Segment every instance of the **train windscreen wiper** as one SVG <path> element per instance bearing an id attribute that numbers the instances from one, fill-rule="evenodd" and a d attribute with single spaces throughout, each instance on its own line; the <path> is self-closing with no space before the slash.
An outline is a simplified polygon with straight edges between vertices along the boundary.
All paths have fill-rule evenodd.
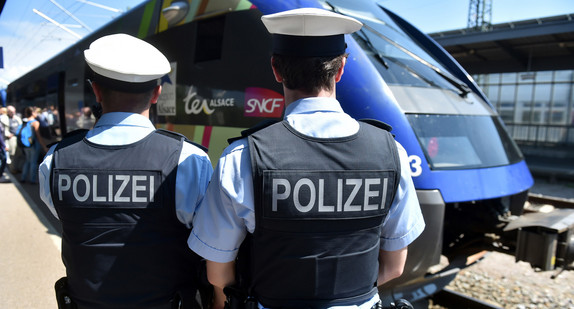
<path id="1" fill-rule="evenodd" d="M 466 97 L 471 91 L 467 85 L 459 81 L 454 77 L 444 72 L 439 68 L 425 60 L 401 45 L 379 32 L 375 29 L 364 22 L 360 31 L 362 35 L 361 39 L 363 39 L 368 47 L 373 51 L 375 55 L 387 69 L 388 67 L 383 55 L 375 48 L 363 29 L 366 29 L 378 37 L 386 41 L 393 46 L 417 61 L 435 72 L 458 90 L 459 97 Z M 327 1 L 324 2 L 330 6 L 332 11 L 337 13 L 343 15 L 355 18 L 355 16 L 343 13 L 335 6 Z"/>
<path id="2" fill-rule="evenodd" d="M 429 68 L 435 72 L 444 79 L 452 85 L 458 90 L 461 97 L 466 97 L 471 91 L 469 87 L 465 84 L 459 81 L 454 77 L 447 73 L 443 71 L 439 68 L 425 60 L 401 45 L 392 40 L 386 36 L 382 34 L 375 29 L 364 23 L 363 27 L 373 33 L 373 34 L 386 41 L 393 46 L 400 50 L 414 59 L 418 62 Z"/>
<path id="3" fill-rule="evenodd" d="M 381 52 L 376 48 L 373 45 L 371 40 L 362 28 L 358 31 L 361 35 L 357 35 L 358 39 L 359 38 L 364 42 L 366 47 L 368 48 L 370 52 L 372 52 L 377 60 L 387 69 L 389 69 L 388 63 L 386 62 L 385 58 Z M 340 12 L 337 7 L 336 7 L 327 1 L 325 1 L 326 4 L 330 6 L 331 10 L 336 13 L 347 16 L 349 15 Z"/>
<path id="4" fill-rule="evenodd" d="M 407 49 L 400 44 L 392 40 L 372 27 L 366 24 L 363 24 L 363 27 L 373 33 L 373 34 L 386 41 L 401 51 L 425 66 L 434 71 L 452 85 L 459 91 L 459 95 L 464 98 L 464 97 L 471 92 L 470 88 L 466 85 L 458 80 L 454 77 L 448 74 L 429 62 L 420 57 L 416 54 Z"/>
<path id="5" fill-rule="evenodd" d="M 365 45 L 369 50 L 369 51 L 373 53 L 375 58 L 387 69 L 389 69 L 389 66 L 385 59 L 385 58 L 381 52 L 376 48 L 375 48 L 370 39 L 364 31 L 365 30 L 361 29 L 358 32 L 362 35 L 356 35 L 356 37 L 361 39 L 365 44 Z"/>

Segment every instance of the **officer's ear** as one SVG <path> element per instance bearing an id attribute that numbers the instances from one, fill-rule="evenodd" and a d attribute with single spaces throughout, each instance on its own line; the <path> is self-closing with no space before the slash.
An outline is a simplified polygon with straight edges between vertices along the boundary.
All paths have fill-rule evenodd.
<path id="1" fill-rule="evenodd" d="M 96 102 L 101 103 L 102 101 L 102 93 L 101 89 L 97 83 L 95 82 L 90 82 L 91 86 L 96 98 Z"/>
<path id="2" fill-rule="evenodd" d="M 161 94 L 162 87 L 160 84 L 153 89 L 152 97 L 150 101 L 151 103 L 152 104 L 156 104 L 158 100 L 160 94 Z"/>
<path id="3" fill-rule="evenodd" d="M 283 81 L 283 79 L 281 75 L 276 69 L 274 65 L 274 57 L 271 57 L 271 65 L 273 72 L 275 78 L 278 83 L 282 83 Z"/>
<path id="4" fill-rule="evenodd" d="M 342 58 L 342 64 L 337 73 L 335 76 L 335 82 L 338 83 L 341 79 L 344 72 L 344 68 L 346 64 L 347 60 L 347 57 L 345 56 L 343 57 Z"/>

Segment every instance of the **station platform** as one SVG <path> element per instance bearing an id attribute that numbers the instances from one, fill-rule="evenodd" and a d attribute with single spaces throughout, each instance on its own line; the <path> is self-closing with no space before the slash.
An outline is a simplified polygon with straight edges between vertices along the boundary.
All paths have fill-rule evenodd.
<path id="1" fill-rule="evenodd" d="M 542 177 L 561 179 L 569 180 L 574 181 L 574 160 L 570 161 L 555 159 L 556 158 L 538 157 L 527 157 L 526 160 L 528 166 L 532 174 L 536 177 Z"/>
<path id="2" fill-rule="evenodd" d="M 42 204 L 38 203 L 39 196 L 32 193 L 38 191 L 36 185 L 18 183 L 12 175 L 8 174 L 12 181 L 11 183 L 0 183 L 0 208 L 2 212 L 0 219 L 1 232 L 0 253 L 0 308 L 23 309 L 53 309 L 57 307 L 53 285 L 57 280 L 65 275 L 65 268 L 61 260 L 61 239 L 57 221 Z"/>
<path id="3" fill-rule="evenodd" d="M 523 146 L 521 149 L 524 155 L 525 160 L 532 174 L 537 178 L 548 178 L 552 180 L 565 180 L 574 181 L 574 152 L 570 146 L 570 148 L 562 147 L 546 148 L 530 147 Z"/>
<path id="4" fill-rule="evenodd" d="M 554 157 L 548 154 L 543 155 L 533 154 L 526 154 L 525 157 L 526 162 L 534 178 L 535 182 L 533 186 L 530 190 L 530 193 L 566 199 L 574 201 L 574 157 L 571 158 L 572 154 L 565 156 L 558 152 Z"/>

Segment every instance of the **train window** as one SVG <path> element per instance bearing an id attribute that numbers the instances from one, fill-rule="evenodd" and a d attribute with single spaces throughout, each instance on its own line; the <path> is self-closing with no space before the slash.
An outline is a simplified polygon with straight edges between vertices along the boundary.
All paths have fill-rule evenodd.
<path id="1" fill-rule="evenodd" d="M 456 91 L 455 87 L 434 70 L 436 69 L 446 72 L 433 62 L 432 64 L 401 45 L 407 42 L 411 43 L 409 39 L 403 37 L 399 44 L 390 40 L 385 34 L 378 32 L 378 30 L 385 31 L 384 26 L 382 29 L 366 28 L 372 30 L 368 31 L 361 31 L 352 35 L 356 40 L 375 65 L 387 84 L 392 85 L 401 85 L 422 87 L 447 89 Z M 422 53 L 418 48 L 414 50 Z"/>
<path id="2" fill-rule="evenodd" d="M 436 115 L 409 114 L 407 115 L 432 170 L 462 169 L 469 168 L 483 168 L 501 166 L 519 162 L 522 158 L 517 146 L 507 134 L 499 118 L 494 116 Z"/>
<path id="3" fill-rule="evenodd" d="M 374 45 L 371 35 L 363 33 L 353 35 L 358 43 L 369 57 L 387 84 L 392 85 L 400 85 L 420 87 L 450 89 L 448 90 L 457 91 L 455 87 L 434 70 L 431 66 L 421 61 L 406 55 L 400 56 L 403 51 L 384 40 L 374 40 L 379 42 Z"/>
<path id="4" fill-rule="evenodd" d="M 225 24 L 225 16 L 219 16 L 221 17 L 210 18 L 198 21 L 197 28 L 197 36 L 195 58 L 195 63 L 213 60 L 217 60 L 221 59 L 223 43 L 223 39 Z"/>

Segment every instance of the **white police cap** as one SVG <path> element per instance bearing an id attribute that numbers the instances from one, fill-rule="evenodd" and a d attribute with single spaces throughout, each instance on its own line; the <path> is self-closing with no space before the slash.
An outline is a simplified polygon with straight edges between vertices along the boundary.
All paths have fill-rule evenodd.
<path id="1" fill-rule="evenodd" d="M 361 29 L 362 23 L 353 18 L 322 9 L 314 8 L 301 8 L 283 12 L 262 16 L 262 21 L 267 29 L 273 36 L 273 52 L 277 54 L 296 56 L 336 56 L 344 53 L 346 48 L 344 40 L 344 34 L 349 34 L 357 31 Z"/>
<path id="2" fill-rule="evenodd" d="M 106 36 L 100 38 L 91 43 L 90 48 L 84 51 L 85 60 L 89 66 L 96 74 L 94 77 L 95 81 L 103 84 L 111 89 L 129 92 L 139 92 L 153 89 L 157 84 L 157 80 L 166 74 L 170 72 L 171 68 L 168 60 L 160 51 L 150 44 L 144 41 L 129 35 L 120 33 Z"/>

